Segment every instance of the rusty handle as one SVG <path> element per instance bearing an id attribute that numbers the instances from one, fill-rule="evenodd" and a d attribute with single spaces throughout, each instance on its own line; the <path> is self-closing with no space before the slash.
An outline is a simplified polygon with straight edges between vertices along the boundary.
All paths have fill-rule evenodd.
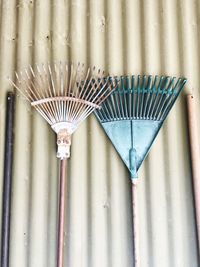
<path id="1" fill-rule="evenodd" d="M 196 114 L 197 114 L 195 108 L 195 99 L 193 95 L 188 95 L 187 98 L 188 119 L 189 133 L 190 149 L 192 170 L 193 182 L 194 191 L 195 205 L 196 220 L 197 228 L 198 241 L 199 254 L 200 256 L 200 162 L 199 141 Z"/>
<path id="2" fill-rule="evenodd" d="M 58 231 L 58 242 L 57 261 L 57 267 L 63 267 L 64 265 L 64 236 L 65 218 L 65 212 L 66 194 L 66 188 L 67 170 L 67 160 L 66 158 L 60 161 L 60 183 L 59 202 L 59 212 Z"/>
<path id="3" fill-rule="evenodd" d="M 136 181 L 132 181 L 132 200 L 133 224 L 133 237 L 134 255 L 134 267 L 138 267 L 140 266 L 139 253 L 139 234 L 138 213 L 138 207 L 137 190 L 137 179 L 134 180 Z"/>

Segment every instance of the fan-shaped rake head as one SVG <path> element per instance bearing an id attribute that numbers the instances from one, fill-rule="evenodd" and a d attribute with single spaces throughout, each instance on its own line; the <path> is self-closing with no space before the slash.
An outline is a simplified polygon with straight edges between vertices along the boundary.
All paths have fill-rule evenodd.
<path id="1" fill-rule="evenodd" d="M 122 76 L 116 89 L 106 100 L 102 105 L 101 110 L 97 110 L 95 113 L 97 117 L 113 144 L 125 163 L 131 173 L 132 178 L 135 178 L 137 171 L 141 165 L 149 150 L 164 121 L 175 102 L 179 94 L 183 88 L 186 82 L 186 79 L 172 77 L 156 76 L 153 79 L 153 76 L 136 76 L 127 77 Z"/>
<path id="2" fill-rule="evenodd" d="M 34 69 L 30 66 L 22 71 L 16 73 L 16 82 L 10 81 L 15 87 L 31 104 L 51 126 L 53 130 L 57 133 L 57 140 L 58 150 L 57 157 L 62 159 L 70 156 L 71 135 L 72 135 L 82 121 L 86 119 L 95 109 L 99 109 L 101 104 L 115 88 L 116 84 L 116 80 L 113 78 L 104 78 L 104 72 L 94 67 L 85 70 L 84 64 L 70 65 L 60 62 L 61 63 L 49 65 L 49 64 L 35 65 Z"/>

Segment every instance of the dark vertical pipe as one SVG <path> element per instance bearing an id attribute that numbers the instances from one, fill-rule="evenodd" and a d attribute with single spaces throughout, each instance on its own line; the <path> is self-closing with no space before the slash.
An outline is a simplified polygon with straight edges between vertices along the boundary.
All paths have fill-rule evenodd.
<path id="1" fill-rule="evenodd" d="M 4 172 L 3 190 L 3 194 L 2 221 L 2 229 L 1 252 L 1 267 L 9 267 L 9 249 L 10 229 L 10 220 L 11 198 L 11 194 L 12 174 L 12 170 L 13 148 L 13 141 L 14 117 L 15 97 L 14 93 L 8 91 L 7 98 L 6 123 L 5 139 Z"/>
<path id="2" fill-rule="evenodd" d="M 64 235 L 65 217 L 65 211 L 66 193 L 66 179 L 67 173 L 67 158 L 60 160 L 60 183 L 59 202 L 59 213 L 58 232 L 58 242 L 57 261 L 57 267 L 64 267 Z"/>

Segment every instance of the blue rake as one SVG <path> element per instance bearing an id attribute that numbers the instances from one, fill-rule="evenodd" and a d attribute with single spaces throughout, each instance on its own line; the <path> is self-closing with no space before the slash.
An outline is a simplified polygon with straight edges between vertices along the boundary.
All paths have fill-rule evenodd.
<path id="1" fill-rule="evenodd" d="M 137 199 L 136 195 L 137 173 L 141 165 L 148 153 L 155 139 L 167 116 L 184 86 L 187 80 L 183 78 L 176 79 L 175 77 L 155 76 L 154 78 L 151 76 L 137 76 L 123 76 L 119 79 L 119 83 L 116 89 L 107 99 L 102 105 L 102 108 L 96 111 L 95 114 L 109 138 L 130 172 L 131 176 L 132 184 L 133 220 L 134 252 L 134 266 L 139 266 L 139 251 L 137 224 Z"/>

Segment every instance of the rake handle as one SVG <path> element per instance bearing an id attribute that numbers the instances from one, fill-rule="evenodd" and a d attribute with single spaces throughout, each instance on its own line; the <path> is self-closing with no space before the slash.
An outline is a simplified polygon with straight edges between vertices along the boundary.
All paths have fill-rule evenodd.
<path id="1" fill-rule="evenodd" d="M 134 181 L 132 181 L 132 203 L 133 221 L 133 234 L 134 258 L 134 267 L 138 267 L 140 266 L 139 253 L 139 232 L 138 213 L 138 206 L 137 189 L 137 179 Z"/>
<path id="2" fill-rule="evenodd" d="M 198 242 L 199 256 L 200 254 L 200 174 L 199 170 L 200 162 L 199 141 L 197 125 L 196 111 L 195 104 L 195 100 L 193 95 L 188 95 L 187 98 L 188 118 L 189 133 L 190 147 L 191 160 L 193 181 L 194 194 L 195 204 L 196 221 L 197 229 Z"/>
<path id="3" fill-rule="evenodd" d="M 66 192 L 66 188 L 67 170 L 67 158 L 60 160 L 60 182 L 59 201 L 59 212 L 58 231 L 58 240 L 57 263 L 57 267 L 63 267 L 64 265 L 64 237 L 65 217 L 65 212 Z"/>

